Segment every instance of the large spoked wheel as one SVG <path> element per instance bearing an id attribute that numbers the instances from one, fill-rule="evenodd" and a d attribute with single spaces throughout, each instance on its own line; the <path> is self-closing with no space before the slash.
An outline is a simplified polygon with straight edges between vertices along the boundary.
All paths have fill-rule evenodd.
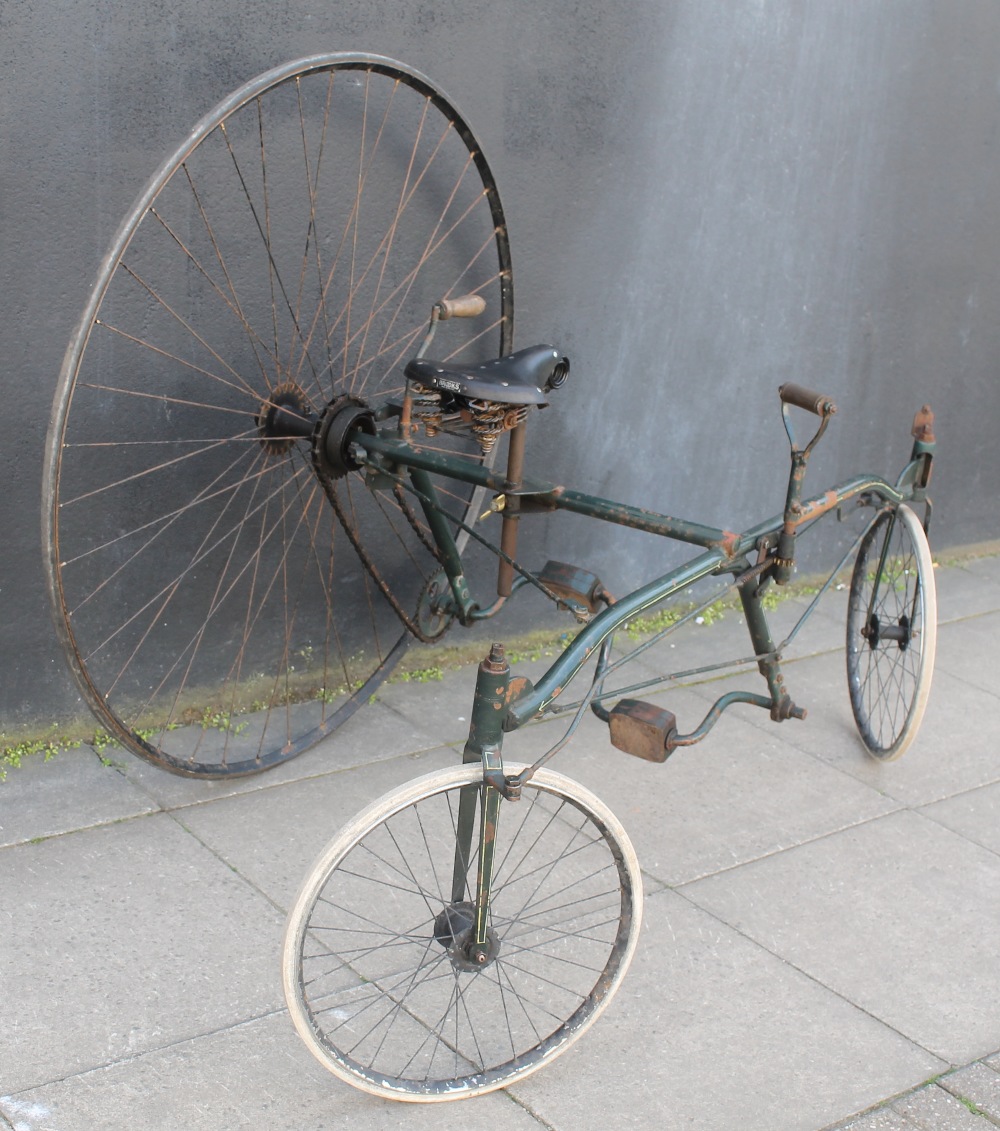
<path id="1" fill-rule="evenodd" d="M 931 555 L 924 530 L 913 511 L 905 505 L 877 515 L 860 545 L 851 580 L 847 625 L 847 668 L 851 705 L 864 744 L 873 756 L 886 761 L 900 757 L 911 744 L 921 723 L 930 690 L 936 643 L 936 594 Z"/>
<path id="2" fill-rule="evenodd" d="M 207 115 L 152 179 L 117 234 L 65 357 L 48 436 L 43 504 L 47 570 L 58 630 L 83 694 L 108 731 L 144 758 L 185 775 L 215 777 L 252 773 L 290 758 L 329 733 L 368 699 L 402 653 L 423 591 L 440 569 L 419 510 L 393 482 L 368 483 L 358 470 L 331 480 L 311 456 L 322 430 L 345 405 L 374 421 L 389 418 L 402 391 L 402 368 L 421 343 L 433 303 L 473 292 L 487 301 L 482 316 L 445 323 L 435 342 L 435 354 L 476 363 L 511 351 L 512 285 L 506 226 L 492 174 L 468 126 L 445 96 L 417 72 L 378 56 L 326 55 L 282 66 L 248 83 Z M 449 501 L 455 518 L 466 514 L 470 496 L 459 493 Z M 434 443 L 467 452 L 469 439 L 444 436 Z"/>
<path id="3" fill-rule="evenodd" d="M 473 920 L 482 769 L 476 764 L 430 774 L 385 797 L 358 815 L 330 844 L 306 880 L 288 919 L 283 964 L 285 995 L 298 1032 L 322 1065 L 351 1084 L 379 1096 L 414 1101 L 454 1100 L 509 1085 L 555 1059 L 593 1023 L 617 989 L 631 960 L 641 923 L 642 887 L 636 854 L 618 821 L 596 797 L 564 776 L 541 769 L 524 788 L 520 801 L 501 803 L 486 963 L 475 967 L 464 953 Z M 455 849 L 463 791 L 468 812 L 475 812 L 471 855 Z"/>

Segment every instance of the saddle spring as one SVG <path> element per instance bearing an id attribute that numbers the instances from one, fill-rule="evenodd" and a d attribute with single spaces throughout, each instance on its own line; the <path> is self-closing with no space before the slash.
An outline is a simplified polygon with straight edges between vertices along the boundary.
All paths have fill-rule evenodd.
<path id="1" fill-rule="evenodd" d="M 450 404 L 446 409 L 442 392 L 411 381 L 410 386 L 412 419 L 422 425 L 428 437 L 433 437 L 443 431 L 449 432 L 470 433 L 475 437 L 484 456 L 491 452 L 500 436 L 525 420 L 531 406 L 503 404 L 479 399 L 448 397 Z"/>

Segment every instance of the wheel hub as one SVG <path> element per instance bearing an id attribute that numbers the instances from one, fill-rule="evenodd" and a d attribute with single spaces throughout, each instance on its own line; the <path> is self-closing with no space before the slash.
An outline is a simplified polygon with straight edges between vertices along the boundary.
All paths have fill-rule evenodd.
<path id="1" fill-rule="evenodd" d="M 352 396 L 341 396 L 333 399 L 325 409 L 313 434 L 313 463 L 322 478 L 337 479 L 359 468 L 357 462 L 351 457 L 350 448 L 353 437 L 359 431 L 373 436 L 376 430 L 374 416 L 370 408 L 361 400 Z"/>
<path id="2" fill-rule="evenodd" d="M 911 634 L 909 617 L 905 615 L 901 616 L 896 625 L 881 623 L 876 615 L 872 614 L 863 632 L 870 648 L 876 649 L 881 641 L 895 641 L 901 650 L 906 650 L 910 642 Z"/>
<path id="3" fill-rule="evenodd" d="M 317 421 L 304 392 L 295 382 L 288 382 L 276 386 L 261 406 L 256 417 L 259 438 L 267 455 L 278 456 L 287 453 L 296 440 L 312 436 Z"/>
<path id="4" fill-rule="evenodd" d="M 474 940 L 475 908 L 470 901 L 448 904 L 439 914 L 434 922 L 434 937 L 437 942 L 448 951 L 453 965 L 456 969 L 472 972 L 480 971 L 491 965 L 499 954 L 500 940 L 493 928 L 487 928 L 486 948 L 476 948 Z"/>

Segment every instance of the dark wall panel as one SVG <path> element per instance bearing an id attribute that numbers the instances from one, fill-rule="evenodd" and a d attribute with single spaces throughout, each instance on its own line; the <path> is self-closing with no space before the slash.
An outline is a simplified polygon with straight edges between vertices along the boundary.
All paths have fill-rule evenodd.
<path id="1" fill-rule="evenodd" d="M 727 526 L 747 525 L 780 506 L 786 458 L 775 389 L 788 379 L 830 391 L 842 407 L 815 460 L 815 483 L 863 470 L 893 471 L 906 456 L 911 415 L 926 400 L 937 409 L 941 447 L 936 479 L 935 542 L 947 547 L 1000 536 L 1000 483 L 993 435 L 1000 413 L 1000 144 L 1000 10 L 989 0 L 742 1 L 650 0 L 627 5 L 468 1 L 460 6 L 392 0 L 314 4 L 301 0 L 19 2 L 0 5 L 0 255 L 5 277 L 0 332 L 6 410 L 0 417 L 6 551 L 0 571 L 0 648 L 5 659 L 0 708 L 5 730 L 74 713 L 78 701 L 52 633 L 42 579 L 38 515 L 44 434 L 62 355 L 102 256 L 123 214 L 158 163 L 205 111 L 241 82 L 285 59 L 327 50 L 365 50 L 403 58 L 443 85 L 478 132 L 496 172 L 510 225 L 517 295 L 517 344 L 551 340 L 573 356 L 572 381 L 533 425 L 530 466 L 583 489 Z M 617 533 L 602 541 L 591 525 L 563 518 L 540 521 L 529 533 L 531 561 L 546 554 L 597 566 L 614 590 L 661 572 L 677 555 L 653 540 Z"/>

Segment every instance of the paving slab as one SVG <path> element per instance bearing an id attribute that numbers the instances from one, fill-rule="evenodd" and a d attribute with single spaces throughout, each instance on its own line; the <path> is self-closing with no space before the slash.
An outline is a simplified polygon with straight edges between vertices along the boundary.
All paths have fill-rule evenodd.
<path id="1" fill-rule="evenodd" d="M 896 1101 L 891 1105 L 893 1110 L 904 1117 L 912 1125 L 921 1131 L 981 1131 L 990 1124 L 980 1115 L 973 1112 L 945 1089 L 936 1085 L 931 1085 Z"/>
<path id="2" fill-rule="evenodd" d="M 419 725 L 375 701 L 365 705 L 332 734 L 312 748 L 283 765 L 256 776 L 211 781 L 187 778 L 165 771 L 117 747 L 107 756 L 132 783 L 142 790 L 160 806 L 167 809 L 211 801 L 217 798 L 271 788 L 285 782 L 300 780 L 331 771 L 369 764 L 405 753 L 437 746 L 442 740 L 435 736 L 434 717 L 429 715 L 427 725 Z"/>
<path id="3" fill-rule="evenodd" d="M 756 674 L 752 646 L 742 613 L 738 608 L 728 608 L 720 615 L 703 624 L 692 621 L 678 627 L 650 649 L 646 665 L 661 672 L 690 671 L 740 659 L 749 659 Z M 790 654 L 808 655 L 844 646 L 844 630 L 841 623 L 817 610 L 795 638 L 790 648 Z M 804 599 L 793 598 L 781 602 L 769 615 L 774 639 L 779 643 L 791 631 L 808 602 Z M 706 673 L 698 679 L 713 678 L 713 673 Z"/>
<path id="4" fill-rule="evenodd" d="M 121 820 L 157 810 L 157 806 L 147 795 L 124 778 L 114 767 L 103 762 L 89 746 L 61 751 L 47 761 L 42 755 L 33 755 L 25 759 L 20 767 L 9 772 L 5 781 L 0 782 L 0 847 Z"/>
<path id="5" fill-rule="evenodd" d="M 790 597 L 779 594 L 780 602 L 774 610 L 768 612 L 768 621 L 775 644 L 780 645 L 790 634 L 795 633 L 784 654 L 790 657 L 809 655 L 844 648 L 846 629 L 847 586 L 838 589 L 832 588 L 820 597 L 814 609 L 799 627 L 798 622 L 813 602 L 813 596 L 796 594 Z"/>
<path id="6" fill-rule="evenodd" d="M 914 1125 L 890 1108 L 881 1108 L 855 1120 L 838 1125 L 837 1131 L 914 1131 Z"/>
<path id="7" fill-rule="evenodd" d="M 993 577 L 990 570 L 985 572 L 977 568 L 978 563 L 973 562 L 962 566 L 935 570 L 936 589 L 939 624 L 980 615 L 1000 610 L 1000 576 Z"/>
<path id="8" fill-rule="evenodd" d="M 926 806 L 920 810 L 923 814 L 965 837 L 971 841 L 1000 854 L 1000 783 L 993 783 L 961 794 L 941 802 Z"/>
<path id="9" fill-rule="evenodd" d="M 676 750 L 664 764 L 650 763 L 611 747 L 606 726 L 589 716 L 568 745 L 549 764 L 581 782 L 600 796 L 624 823 L 645 871 L 669 886 L 721 871 L 891 811 L 899 803 L 788 743 L 777 726 L 761 731 L 729 712 L 701 744 Z M 553 721 L 512 736 L 504 751 L 515 761 L 533 761 L 555 742 L 563 730 Z M 701 719 L 708 704 L 694 689 L 678 689 L 649 699 L 676 712 L 680 725 L 693 728 Z"/>
<path id="10" fill-rule="evenodd" d="M 356 1131 L 386 1131 L 404 1126 L 417 1131 L 458 1124 L 470 1131 L 541 1131 L 540 1124 L 502 1092 L 442 1111 L 441 1105 L 400 1104 L 369 1096 L 336 1079 L 309 1055 L 285 1014 L 267 1016 L 248 1023 L 137 1056 L 125 1062 L 0 1098 L 0 1108 L 19 1131 L 123 1131 L 140 1127 L 164 1131 L 236 1131 L 243 1128 L 298 1131 L 332 1131 L 338 1127 Z"/>
<path id="11" fill-rule="evenodd" d="M 176 778 L 116 750 L 110 768 L 85 749 L 27 763 L 0 790 L 0 863 L 0 1128 L 22 1131 L 355 1127 L 364 1130 L 445 1121 L 565 1131 L 600 1127 L 887 1131 L 989 1126 L 965 1102 L 992 1113 L 994 1078 L 1000 1079 L 997 972 L 1000 773 L 997 732 L 1000 562 L 1000 556 L 941 568 L 940 660 L 924 728 L 902 761 L 879 764 L 863 753 L 847 700 L 842 644 L 846 591 L 830 592 L 789 650 L 787 685 L 811 718 L 778 726 L 754 707 L 729 710 L 704 744 L 675 752 L 664 766 L 645 763 L 611 747 L 606 728 L 590 716 L 552 766 L 594 789 L 623 820 L 638 848 L 647 888 L 647 921 L 634 967 L 608 1012 L 568 1055 L 513 1090 L 458 1107 L 405 1107 L 364 1096 L 323 1071 L 295 1036 L 280 999 L 279 960 L 284 910 L 316 854 L 350 815 L 390 788 L 461 756 L 476 666 L 430 681 L 393 684 L 318 748 L 261 777 L 217 784 Z M 738 610 L 716 622 L 685 627 L 637 661 L 638 674 L 711 662 L 748 647 Z M 688 728 L 725 689 L 764 689 L 754 669 L 734 680 L 698 678 L 645 697 L 670 708 Z M 569 720 L 536 722 L 508 738 L 505 757 L 530 761 L 555 743 Z M 804 604 L 797 595 L 774 612 L 778 636 Z M 518 672 L 535 675 L 548 661 L 519 658 Z M 982 1059 L 923 1088 L 929 1077 Z"/>
<path id="12" fill-rule="evenodd" d="M 995 1049 L 1000 1041 L 1000 1024 L 993 1004 L 1000 999 L 1000 971 L 995 958 L 1000 949 L 1000 858 L 916 813 L 903 810 L 732 871 L 683 886 L 684 895 L 951 1065 L 965 1064 Z"/>
<path id="13" fill-rule="evenodd" d="M 435 769 L 453 766 L 461 761 L 461 753 L 452 747 L 401 757 L 354 770 L 346 770 L 284 785 L 277 789 L 236 795 L 205 806 L 194 806 L 180 811 L 177 818 L 224 862 L 286 912 L 320 851 L 356 813 L 385 793 Z"/>
<path id="14" fill-rule="evenodd" d="M 0 1094 L 12 1093 L 276 1009 L 282 1000 L 278 963 L 282 915 L 166 815 L 156 815 L 0 850 L 0 930 L 4 960 L 0 967 L 0 996 L 6 1021 L 0 1028 Z"/>
<path id="15" fill-rule="evenodd" d="M 1000 1122 L 1000 1073 L 985 1063 L 980 1062 L 948 1074 L 939 1081 L 941 1087 L 960 1099 L 966 1100 L 981 1112 L 995 1121 Z"/>
<path id="16" fill-rule="evenodd" d="M 804 658 L 784 666 L 785 684 L 795 702 L 809 710 L 805 721 L 792 720 L 777 724 L 782 740 L 818 758 L 898 802 L 908 805 L 927 804 L 1000 780 L 996 732 L 993 726 L 975 726 L 975 721 L 991 711 L 994 698 L 945 671 L 936 671 L 924 720 L 913 744 L 899 760 L 886 762 L 870 757 L 861 742 L 850 706 L 842 652 Z M 769 734 L 775 727 L 766 713 L 756 708 L 737 706 L 729 710 L 716 729 L 724 730 L 730 716 L 745 720 Z M 694 687 L 693 691 L 710 700 L 732 688 L 754 689 L 753 679 L 736 677 Z"/>
<path id="17" fill-rule="evenodd" d="M 924 1126 L 934 1131 L 942 1131 L 950 1126 L 971 1127 L 985 1128 L 992 1125 L 987 1122 L 968 1124 L 964 1115 L 951 1104 L 937 1096 L 935 1089 L 941 1089 L 960 1099 L 969 1114 L 989 1117 L 996 1121 L 1000 1105 L 997 1090 L 1000 1083 L 1000 1073 L 990 1068 L 990 1063 L 998 1057 L 988 1057 L 973 1064 L 945 1074 L 902 1096 L 894 1097 L 862 1116 L 837 1125 L 832 1131 L 907 1131 Z M 904 1116 L 902 1111 L 908 1111 L 911 1118 Z"/>
<path id="18" fill-rule="evenodd" d="M 390 710 L 413 726 L 433 735 L 433 746 L 464 741 L 467 735 L 476 679 L 475 664 L 470 664 L 460 670 L 448 672 L 440 679 L 402 681 L 385 684 L 377 693 L 377 703 Z M 482 654 L 487 655 L 488 647 Z"/>
<path id="19" fill-rule="evenodd" d="M 975 618 L 961 625 L 944 624 L 939 627 L 938 635 L 935 674 L 944 671 L 988 694 L 994 710 L 1000 700 L 1000 612 L 993 612 Z"/>
<path id="20" fill-rule="evenodd" d="M 986 555 L 963 562 L 959 568 L 966 572 L 973 574 L 985 580 L 993 582 L 999 588 L 995 600 L 1000 607 L 1000 553 L 992 555 Z"/>
<path id="21" fill-rule="evenodd" d="M 511 1089 L 550 1128 L 603 1131 L 609 1128 L 695 1128 L 702 1131 L 812 1131 L 869 1107 L 881 1097 L 909 1088 L 941 1069 L 939 1060 L 718 920 L 698 910 L 674 893 L 665 891 L 649 896 L 641 940 L 632 969 L 608 1011 L 575 1047 L 548 1068 Z"/>

